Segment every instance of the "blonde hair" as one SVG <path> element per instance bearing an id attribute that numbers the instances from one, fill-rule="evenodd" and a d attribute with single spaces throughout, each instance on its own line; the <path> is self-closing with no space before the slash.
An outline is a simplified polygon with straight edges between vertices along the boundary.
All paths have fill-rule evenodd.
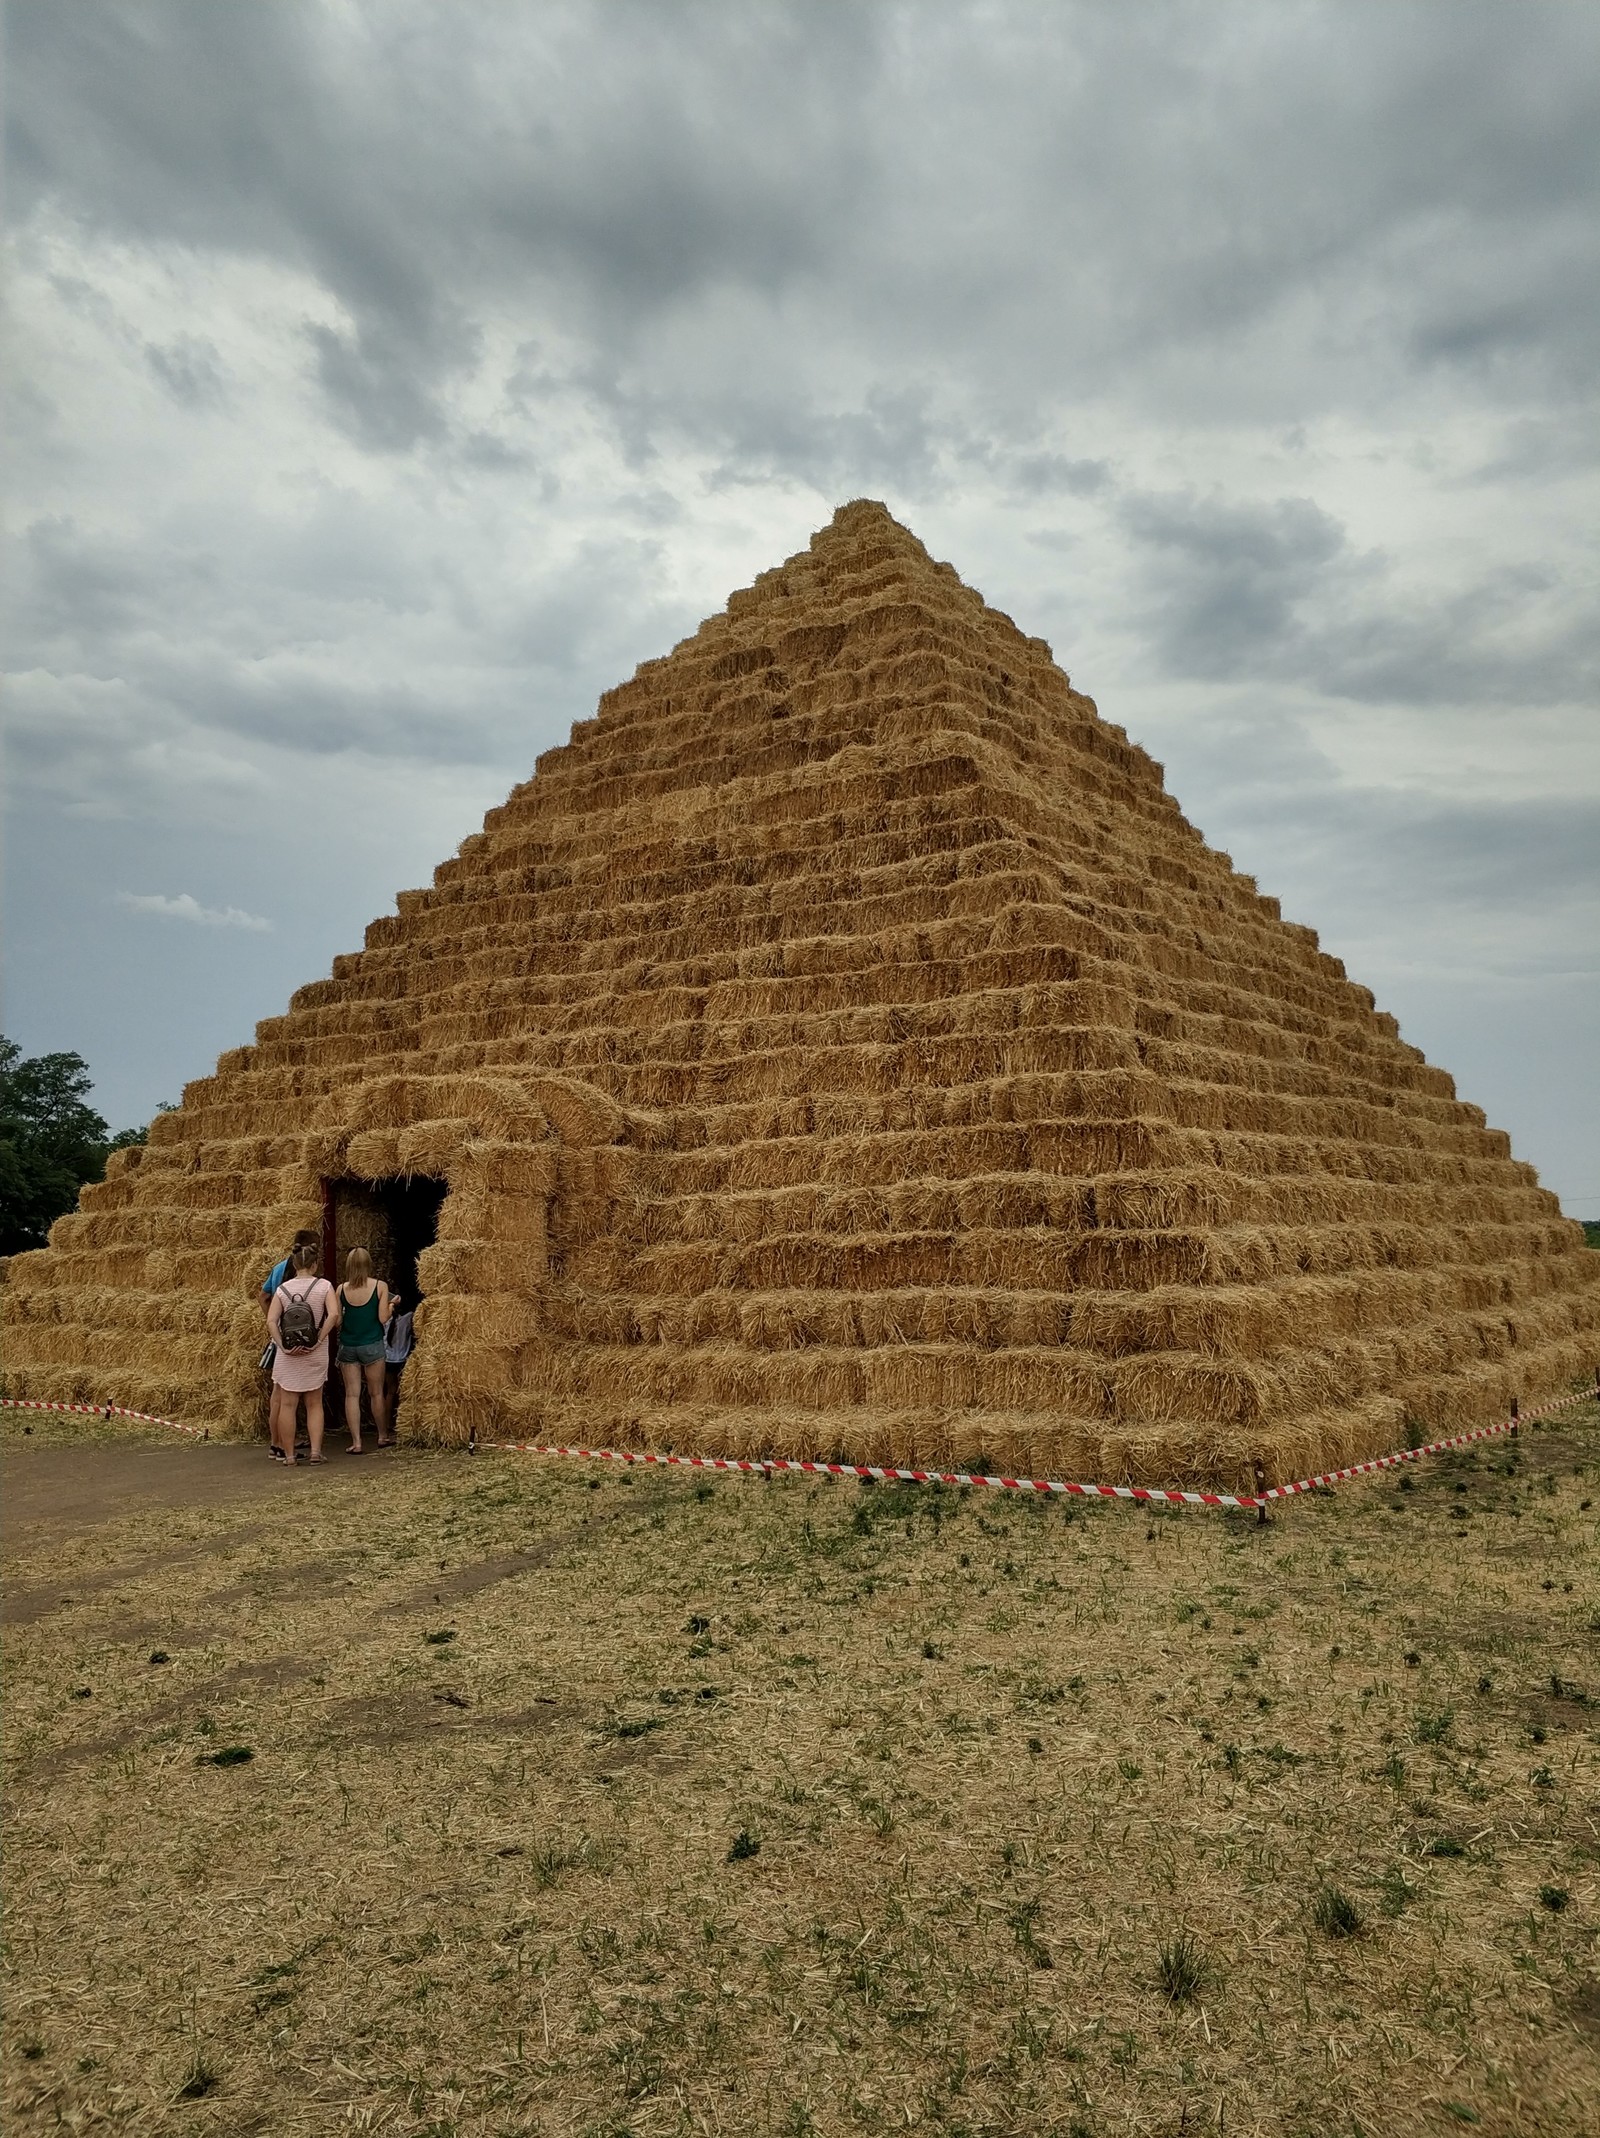
<path id="1" fill-rule="evenodd" d="M 369 1252 L 364 1246 L 357 1246 L 350 1250 L 346 1258 L 345 1278 L 347 1283 L 363 1283 L 372 1275 L 372 1264 Z"/>

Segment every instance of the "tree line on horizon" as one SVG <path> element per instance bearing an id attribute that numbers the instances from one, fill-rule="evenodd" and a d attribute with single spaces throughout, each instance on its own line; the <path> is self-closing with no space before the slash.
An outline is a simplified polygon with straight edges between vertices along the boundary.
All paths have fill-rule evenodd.
<path id="1" fill-rule="evenodd" d="M 52 1221 L 75 1207 L 83 1184 L 102 1179 L 111 1152 L 147 1140 L 146 1126 L 113 1131 L 88 1100 L 93 1081 L 84 1059 L 75 1052 L 55 1052 L 25 1059 L 16 1043 L 0 1035 L 0 1256 L 45 1246 Z"/>

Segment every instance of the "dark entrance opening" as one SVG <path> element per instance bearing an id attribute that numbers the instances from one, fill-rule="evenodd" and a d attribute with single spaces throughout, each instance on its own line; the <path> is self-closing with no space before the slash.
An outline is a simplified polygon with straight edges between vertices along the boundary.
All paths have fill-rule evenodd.
<path id="1" fill-rule="evenodd" d="M 356 1246 L 366 1247 L 372 1258 L 375 1274 L 386 1282 L 408 1312 L 415 1308 L 421 1295 L 418 1276 L 418 1256 L 436 1240 L 439 1212 L 448 1189 L 444 1181 L 422 1175 L 375 1180 L 344 1178 L 324 1182 L 324 1272 L 333 1283 L 342 1282 L 344 1257 Z"/>

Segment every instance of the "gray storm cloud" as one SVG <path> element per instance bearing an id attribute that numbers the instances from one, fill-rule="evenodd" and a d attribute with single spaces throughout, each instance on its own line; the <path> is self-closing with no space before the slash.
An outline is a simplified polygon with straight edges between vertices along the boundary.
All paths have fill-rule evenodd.
<path id="1" fill-rule="evenodd" d="M 208 0 L 13 0 L 8 17 L 11 316 L 9 1031 L 88 1055 L 110 1112 L 132 1118 L 239 1038 L 444 854 L 604 689 L 805 538 L 843 496 L 878 493 L 1163 758 L 1187 811 L 1348 960 L 1579 1206 L 1600 1211 L 1600 1147 L 1580 1087 L 1594 1041 L 1594 870 L 1582 827 L 1600 786 L 1595 580 L 1600 14 L 1564 5 L 1329 5 L 683 4 L 217 7 Z M 272 919 L 269 928 L 161 927 L 116 897 L 125 884 L 184 884 L 197 910 Z M 1537 1078 L 1512 1028 L 1545 1034 Z"/>

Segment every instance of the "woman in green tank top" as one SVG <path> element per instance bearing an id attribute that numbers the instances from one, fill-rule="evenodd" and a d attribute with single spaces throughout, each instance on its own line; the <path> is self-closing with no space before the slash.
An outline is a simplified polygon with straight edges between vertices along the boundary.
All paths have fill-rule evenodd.
<path id="1" fill-rule="evenodd" d="M 384 1352 L 384 1331 L 397 1305 L 386 1284 L 374 1279 L 368 1250 L 357 1247 L 347 1255 L 345 1283 L 338 1288 L 341 1314 L 337 1360 L 345 1388 L 345 1419 L 350 1438 L 349 1454 L 361 1454 L 361 1390 L 364 1377 L 380 1449 L 394 1444 L 387 1413 Z"/>

